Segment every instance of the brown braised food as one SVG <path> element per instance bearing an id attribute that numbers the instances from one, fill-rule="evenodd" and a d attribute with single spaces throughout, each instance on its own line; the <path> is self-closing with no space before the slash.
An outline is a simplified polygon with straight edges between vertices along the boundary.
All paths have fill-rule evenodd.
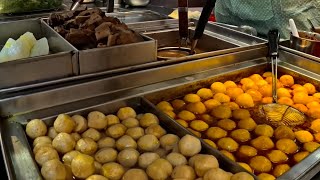
<path id="1" fill-rule="evenodd" d="M 86 49 L 106 47 L 134 43 L 143 41 L 143 39 L 139 34 L 128 28 L 126 24 L 123 23 L 118 19 L 114 17 L 107 17 L 101 9 L 97 8 L 92 9 L 71 11 L 63 13 L 52 13 L 49 17 L 48 23 L 52 27 L 62 36 L 77 48 L 81 50 Z"/>

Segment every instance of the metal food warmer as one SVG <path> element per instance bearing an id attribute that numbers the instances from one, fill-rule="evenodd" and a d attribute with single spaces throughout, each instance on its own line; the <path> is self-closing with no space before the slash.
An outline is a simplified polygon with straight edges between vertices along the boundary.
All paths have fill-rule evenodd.
<path id="1" fill-rule="evenodd" d="M 163 100 L 178 96 L 182 93 L 191 92 L 201 87 L 206 86 L 213 82 L 237 77 L 237 79 L 241 78 L 253 73 L 260 73 L 264 71 L 268 68 L 268 60 L 266 56 L 268 48 L 265 46 L 242 51 L 211 57 L 169 65 L 165 67 L 160 67 L 94 80 L 80 84 L 73 84 L 39 92 L 35 92 L 21 96 L 5 98 L 0 100 L 0 112 L 2 119 L 0 125 L 0 130 L 1 144 L 4 156 L 6 166 L 10 179 L 37 179 L 41 178 L 38 168 L 33 158 L 29 144 L 25 134 L 25 125 L 30 119 L 37 118 L 43 119 L 48 124 L 52 123 L 53 118 L 62 113 L 74 114 L 75 113 L 86 113 L 92 110 L 99 110 L 103 112 L 114 112 L 117 108 L 129 105 L 144 111 L 152 112 L 159 116 L 163 122 L 164 126 L 176 132 L 180 135 L 190 133 L 190 132 L 171 119 L 154 106 L 152 102 Z M 280 56 L 279 71 L 296 77 L 302 82 L 312 82 L 319 90 L 320 68 L 320 64 L 314 61 L 280 49 Z M 317 154 L 320 152 L 320 148 L 315 151 L 277 179 L 309 179 L 319 172 L 320 168 L 319 164 L 320 158 Z M 227 158 L 218 151 L 209 147 L 207 144 L 202 141 L 207 152 L 214 154 L 225 169 L 234 172 L 245 171 L 242 167 Z"/>

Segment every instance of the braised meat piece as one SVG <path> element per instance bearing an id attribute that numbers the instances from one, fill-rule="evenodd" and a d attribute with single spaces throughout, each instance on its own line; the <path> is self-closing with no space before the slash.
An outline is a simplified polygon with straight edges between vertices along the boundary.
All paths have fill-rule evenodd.
<path id="1" fill-rule="evenodd" d="M 78 11 L 80 10 L 66 12 L 61 14 L 55 13 L 51 14 L 49 18 L 49 25 L 55 29 L 56 31 L 77 48 L 81 50 L 85 49 L 94 48 L 99 47 L 97 48 L 110 47 L 110 46 L 140 42 L 144 39 L 138 34 L 128 28 L 126 24 L 121 23 L 119 19 L 112 17 L 106 17 L 104 12 L 98 8 L 94 8 L 92 9 Z"/>

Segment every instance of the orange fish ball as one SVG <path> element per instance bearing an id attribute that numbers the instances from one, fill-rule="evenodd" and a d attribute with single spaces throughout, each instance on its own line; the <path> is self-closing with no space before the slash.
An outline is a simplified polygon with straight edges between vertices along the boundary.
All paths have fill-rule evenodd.
<path id="1" fill-rule="evenodd" d="M 304 104 L 306 105 L 307 104 L 309 100 L 308 99 L 308 95 L 302 92 L 301 92 L 294 94 L 293 99 L 293 100 L 295 104 Z"/>
<path id="2" fill-rule="evenodd" d="M 227 89 L 229 88 L 233 88 L 237 87 L 236 83 L 232 81 L 226 81 L 224 84 Z"/>
<path id="3" fill-rule="evenodd" d="M 197 95 L 201 97 L 199 98 L 205 99 L 209 99 L 213 97 L 213 93 L 212 93 L 211 89 L 205 88 L 201 88 L 201 89 L 197 91 Z"/>
<path id="4" fill-rule="evenodd" d="M 320 119 L 320 108 L 318 107 L 314 108 L 310 108 L 307 113 L 311 118 L 316 119 Z"/>
<path id="5" fill-rule="evenodd" d="M 288 89 L 284 88 L 281 88 L 277 89 L 277 95 L 279 98 L 284 97 L 292 98 L 290 97 L 292 97 Z"/>
<path id="6" fill-rule="evenodd" d="M 293 89 L 293 94 L 299 93 L 303 93 L 308 94 L 308 92 L 306 88 L 302 86 L 298 87 L 297 87 Z"/>
<path id="7" fill-rule="evenodd" d="M 272 72 L 265 72 L 265 74 L 264 72 L 262 76 L 266 78 L 268 77 L 272 77 Z"/>
<path id="8" fill-rule="evenodd" d="M 230 97 L 227 95 L 223 93 L 218 93 L 214 95 L 214 99 L 220 102 L 221 103 L 225 103 L 230 102 Z"/>
<path id="9" fill-rule="evenodd" d="M 258 90 L 259 89 L 257 85 L 253 82 L 249 82 L 244 84 L 243 83 L 242 88 L 245 92 L 246 91 L 250 89 L 254 89 Z"/>
<path id="10" fill-rule="evenodd" d="M 225 103 L 223 104 L 229 107 L 230 107 L 231 111 L 232 110 L 240 109 L 239 105 L 237 103 L 233 102 L 227 102 L 229 103 Z"/>
<path id="11" fill-rule="evenodd" d="M 254 102 L 250 94 L 246 93 L 239 95 L 236 99 L 236 103 L 241 107 L 247 108 L 254 107 Z"/>
<path id="12" fill-rule="evenodd" d="M 269 84 L 272 84 L 273 78 L 272 77 L 268 77 L 264 80 Z"/>
<path id="13" fill-rule="evenodd" d="M 249 78 L 244 78 L 240 80 L 240 83 L 243 85 L 249 83 L 254 83 L 254 81 Z"/>
<path id="14" fill-rule="evenodd" d="M 260 102 L 262 99 L 262 95 L 258 90 L 252 89 L 250 89 L 245 92 L 252 96 L 253 101 L 258 102 Z"/>
<path id="15" fill-rule="evenodd" d="M 289 105 L 287 106 L 292 106 L 294 103 L 292 99 L 287 97 L 280 97 L 282 98 L 278 99 L 278 103 L 280 104 Z"/>
<path id="16" fill-rule="evenodd" d="M 311 124 L 310 129 L 317 133 L 320 132 L 320 119 L 317 119 L 311 122 Z"/>
<path id="17" fill-rule="evenodd" d="M 262 80 L 264 79 L 260 76 L 262 75 L 256 74 L 254 74 L 249 77 L 249 78 L 255 82 L 260 81 L 258 80 Z"/>
<path id="18" fill-rule="evenodd" d="M 314 96 L 313 97 L 320 99 L 320 93 L 316 93 L 312 95 Z"/>
<path id="19" fill-rule="evenodd" d="M 262 87 L 259 89 L 260 93 L 264 96 L 262 97 L 271 97 L 272 95 L 272 86 L 270 85 L 266 85 Z"/>
<path id="20" fill-rule="evenodd" d="M 263 86 L 268 84 L 268 82 L 264 80 L 258 80 L 256 83 L 256 85 L 260 88 Z"/>
<path id="21" fill-rule="evenodd" d="M 294 83 L 294 78 L 290 75 L 284 75 L 280 77 L 280 81 L 284 86 L 289 87 L 293 85 Z"/>
<path id="22" fill-rule="evenodd" d="M 205 100 L 204 105 L 205 105 L 207 110 L 212 110 L 213 108 L 218 106 L 222 104 L 218 101 L 214 99 L 211 99 L 206 101 Z"/>
<path id="23" fill-rule="evenodd" d="M 307 83 L 303 85 L 304 89 L 305 87 L 309 95 L 311 95 L 315 93 L 316 93 L 316 89 L 314 85 L 310 83 Z"/>
<path id="24" fill-rule="evenodd" d="M 226 95 L 228 95 L 231 99 L 235 100 L 238 96 L 244 93 L 244 91 L 240 88 L 228 88 L 227 93 L 226 91 Z"/>
<path id="25" fill-rule="evenodd" d="M 219 93 L 225 93 L 226 92 L 226 88 L 224 84 L 220 82 L 215 82 L 210 86 L 212 87 L 210 87 L 212 91 L 214 94 Z"/>
<path id="26" fill-rule="evenodd" d="M 269 104 L 273 102 L 273 98 L 271 97 L 266 97 L 262 98 L 262 101 L 260 101 L 264 104 Z"/>
<path id="27" fill-rule="evenodd" d="M 304 113 L 307 113 L 308 109 L 304 104 L 294 104 L 293 107 Z"/>
<path id="28" fill-rule="evenodd" d="M 313 101 L 311 103 L 310 101 L 307 105 L 308 108 L 312 108 L 320 106 L 319 102 Z"/>

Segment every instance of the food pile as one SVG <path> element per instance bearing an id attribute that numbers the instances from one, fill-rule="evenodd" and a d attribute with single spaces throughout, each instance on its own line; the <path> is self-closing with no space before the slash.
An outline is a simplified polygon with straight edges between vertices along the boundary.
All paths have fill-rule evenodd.
<path id="1" fill-rule="evenodd" d="M 200 176 L 205 180 L 254 180 L 250 174 L 243 172 L 238 173 L 234 175 L 219 168 L 219 164 L 217 160 L 214 156 L 205 154 L 199 154 L 201 150 L 201 144 L 199 139 L 190 135 L 186 135 L 180 139 L 179 137 L 173 134 L 168 134 L 159 124 L 159 119 L 154 115 L 150 113 L 141 114 L 137 115 L 134 109 L 127 107 L 123 107 L 117 112 L 117 116 L 112 114 L 106 115 L 97 111 L 89 112 L 87 119 L 80 115 L 75 115 L 71 117 L 65 114 L 60 114 L 54 122 L 53 126 L 48 129 L 46 124 L 42 120 L 36 119 L 30 121 L 26 127 L 26 133 L 33 141 L 33 150 L 36 161 L 41 168 L 41 173 L 45 179 L 70 179 L 74 178 L 78 179 L 97 180 L 115 179 L 132 180 L 157 179 L 164 180 L 169 178 L 176 179 L 195 179 Z"/>
<path id="2" fill-rule="evenodd" d="M 50 15 L 49 20 L 49 25 L 54 28 L 57 32 L 77 48 L 81 50 L 86 49 L 96 48 L 107 47 L 118 45 L 128 44 L 138 42 L 142 42 L 143 38 L 139 34 L 128 28 L 126 24 L 121 23 L 119 19 L 112 17 L 107 17 L 101 9 L 97 8 L 86 10 L 81 10 L 71 11 L 64 13 L 54 13 Z"/>
<path id="3" fill-rule="evenodd" d="M 157 104 L 157 107 L 179 123 L 199 137 L 202 137 L 209 145 L 220 150 L 224 155 L 237 162 L 249 171 L 255 173 L 261 179 L 265 179 L 278 177 L 290 169 L 291 167 L 299 162 L 320 146 L 320 93 L 316 91 L 315 86 L 309 83 L 303 85 L 295 84 L 294 78 L 289 75 L 282 75 L 278 81 L 277 86 L 278 103 L 288 105 L 296 108 L 305 113 L 311 120 L 302 125 L 292 128 L 285 126 L 273 127 L 267 124 L 258 123 L 248 109 L 254 107 L 255 105 L 272 103 L 272 75 L 269 71 L 262 75 L 254 74 L 249 77 L 241 79 L 240 83 L 236 83 L 232 81 L 220 82 L 214 82 L 210 88 L 202 88 L 193 94 L 187 94 L 181 99 L 176 99 L 169 102 L 163 101 Z"/>
<path id="4" fill-rule="evenodd" d="M 22 35 L 16 40 L 9 38 L 2 49 L 0 53 L 0 63 L 3 62 L 32 57 L 45 55 L 49 54 L 49 47 L 47 39 L 45 37 L 38 40 L 37 41 L 32 32 L 27 32 L 26 33 Z"/>

